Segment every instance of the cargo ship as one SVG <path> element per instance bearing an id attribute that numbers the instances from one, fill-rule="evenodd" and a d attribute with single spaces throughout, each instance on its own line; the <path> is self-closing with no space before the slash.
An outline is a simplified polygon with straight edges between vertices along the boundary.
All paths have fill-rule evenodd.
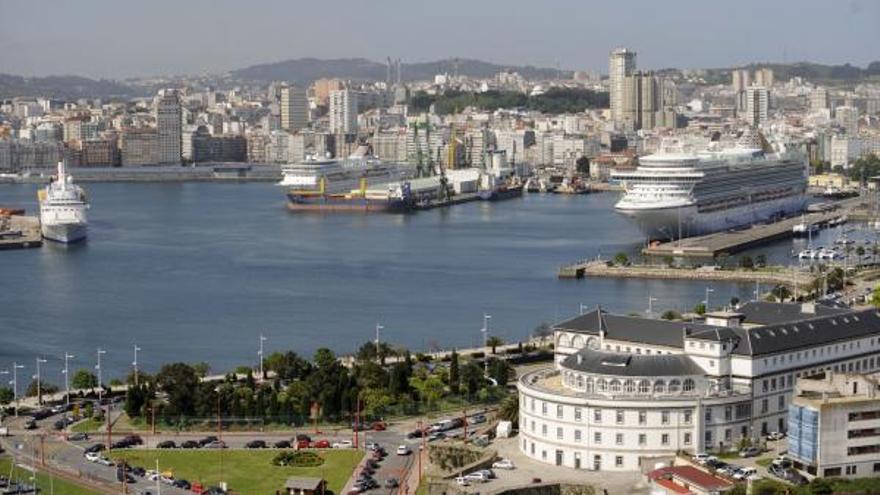
<path id="1" fill-rule="evenodd" d="M 289 200 L 288 207 L 291 211 L 340 212 L 405 212 L 413 209 L 414 205 L 408 182 L 400 182 L 390 183 L 368 189 L 366 177 L 361 179 L 361 185 L 359 189 L 343 193 L 328 193 L 327 188 L 327 179 L 323 177 L 318 180 L 318 190 L 291 190 L 286 194 Z"/>

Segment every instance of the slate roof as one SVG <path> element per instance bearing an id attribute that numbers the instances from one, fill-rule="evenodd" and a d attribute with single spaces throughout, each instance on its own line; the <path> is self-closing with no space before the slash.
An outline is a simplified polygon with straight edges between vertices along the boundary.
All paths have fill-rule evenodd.
<path id="1" fill-rule="evenodd" d="M 682 354 L 655 354 L 649 355 L 639 354 L 617 353 L 605 351 L 600 351 L 584 348 L 566 358 L 562 363 L 562 367 L 572 370 L 601 375 L 636 376 L 640 377 L 659 376 L 704 375 L 703 370 L 693 362 L 689 356 Z M 581 358 L 579 363 L 577 357 Z"/>
<path id="2" fill-rule="evenodd" d="M 796 303 L 777 303 L 761 301 L 752 301 L 743 304 L 736 310 L 745 316 L 745 322 L 760 325 L 770 325 L 790 322 L 822 316 L 852 312 L 850 308 L 840 308 L 818 303 L 814 305 L 815 313 L 803 313 L 803 305 Z"/>
<path id="3" fill-rule="evenodd" d="M 749 303 L 747 310 L 753 315 L 751 320 L 777 321 L 768 325 L 748 328 L 734 328 L 624 316 L 612 315 L 602 311 L 602 327 L 606 332 L 606 338 L 618 340 L 682 348 L 684 330 L 688 330 L 690 338 L 719 342 L 725 341 L 735 343 L 733 354 L 754 356 L 771 354 L 824 345 L 838 341 L 875 335 L 880 336 L 880 311 L 872 309 L 857 311 L 817 305 L 817 314 L 801 313 L 799 304 Z M 558 324 L 557 329 L 595 335 L 599 333 L 599 312 L 595 311 Z"/>

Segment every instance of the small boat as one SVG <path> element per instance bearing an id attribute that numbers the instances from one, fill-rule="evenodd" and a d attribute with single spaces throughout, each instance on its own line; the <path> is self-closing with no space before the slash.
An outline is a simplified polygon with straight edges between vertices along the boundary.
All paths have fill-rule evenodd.
<path id="1" fill-rule="evenodd" d="M 803 260 L 808 259 L 813 259 L 815 255 L 815 252 L 811 249 L 807 249 L 800 251 L 797 255 L 799 259 Z"/>

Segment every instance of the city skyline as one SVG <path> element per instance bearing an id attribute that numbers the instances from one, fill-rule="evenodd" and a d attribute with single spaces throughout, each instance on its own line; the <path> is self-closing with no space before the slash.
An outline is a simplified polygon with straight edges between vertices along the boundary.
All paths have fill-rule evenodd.
<path id="1" fill-rule="evenodd" d="M 428 14 L 421 6 L 394 1 L 365 9 L 353 2 L 342 5 L 358 15 L 332 17 L 321 5 L 264 1 L 244 10 L 237 3 L 193 1 L 180 5 L 161 0 L 144 5 L 126 4 L 124 11 L 103 0 L 85 5 L 73 2 L 4 2 L 1 9 L 7 19 L 18 19 L 0 33 L 0 49 L 5 53 L 0 72 L 29 76 L 70 74 L 106 78 L 217 73 L 253 65 L 303 57 L 330 58 L 363 57 L 380 62 L 389 56 L 413 62 L 464 56 L 503 64 L 530 65 L 607 72 L 608 51 L 620 45 L 639 51 L 639 67 L 649 69 L 668 67 L 729 67 L 755 62 L 807 62 L 865 65 L 878 57 L 870 50 L 880 39 L 872 24 L 880 15 L 880 5 L 854 1 L 843 4 L 820 2 L 742 2 L 729 11 L 719 12 L 715 5 L 692 2 L 676 3 L 677 9 L 648 2 L 633 1 L 611 5 L 583 5 L 565 1 L 549 4 L 466 3 L 455 0 Z M 77 53 L 56 49 L 75 41 Z"/>

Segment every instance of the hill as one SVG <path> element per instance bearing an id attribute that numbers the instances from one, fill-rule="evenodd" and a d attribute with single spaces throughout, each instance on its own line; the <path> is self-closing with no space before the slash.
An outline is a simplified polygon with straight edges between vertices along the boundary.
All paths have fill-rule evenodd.
<path id="1" fill-rule="evenodd" d="M 305 84 L 321 78 L 332 77 L 361 80 L 384 80 L 386 76 L 386 64 L 362 58 L 331 59 L 325 60 L 313 58 L 301 58 L 271 63 L 256 65 L 232 71 L 229 75 L 235 79 L 259 81 L 285 80 Z M 513 70 L 530 79 L 543 79 L 556 77 L 557 69 L 541 68 L 530 66 L 508 66 L 470 59 L 458 59 L 458 74 L 474 77 L 488 77 L 507 69 Z M 437 61 L 401 64 L 401 78 L 408 81 L 432 79 L 435 74 L 447 72 L 452 74 L 455 69 L 453 61 L 449 59 Z M 564 72 L 563 75 L 570 76 L 570 72 Z"/>
<path id="2" fill-rule="evenodd" d="M 98 80 L 77 76 L 65 76 L 27 77 L 5 74 L 0 74 L 0 98 L 23 97 L 49 97 L 67 99 L 87 98 L 130 97 L 140 93 L 129 86 L 118 82 L 102 79 Z"/>

